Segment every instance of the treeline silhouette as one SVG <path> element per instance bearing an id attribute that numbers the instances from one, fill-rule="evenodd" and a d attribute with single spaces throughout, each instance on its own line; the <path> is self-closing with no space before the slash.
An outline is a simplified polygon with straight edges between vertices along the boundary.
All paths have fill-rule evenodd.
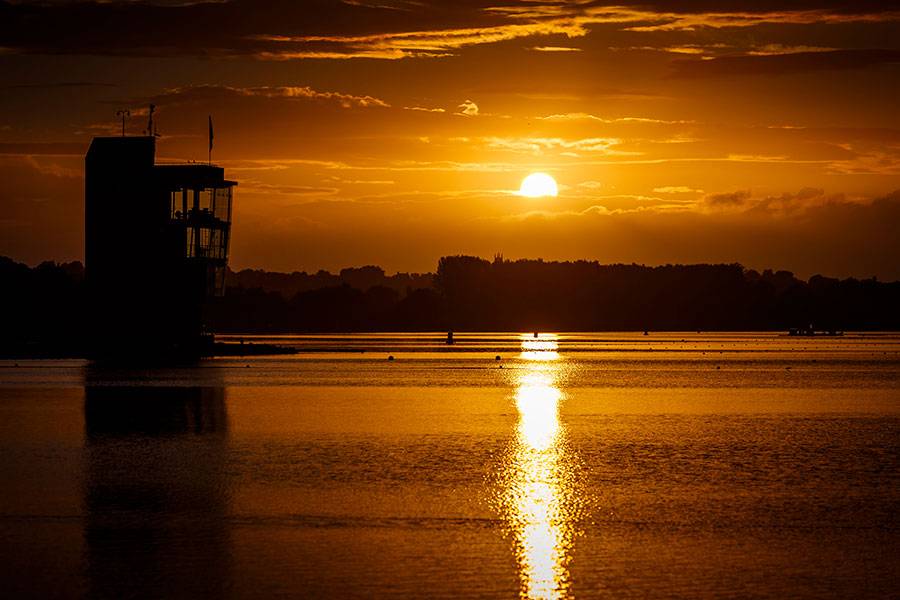
<path id="1" fill-rule="evenodd" d="M 84 270 L 81 262 L 61 263 L 45 262 L 32 268 L 0 255 L 0 355 L 46 356 L 80 356 L 83 351 L 85 311 Z"/>
<path id="2" fill-rule="evenodd" d="M 343 269 L 336 275 L 324 270 L 320 270 L 314 274 L 303 272 L 282 273 L 260 270 L 246 269 L 236 272 L 228 269 L 227 280 L 229 287 L 252 289 L 257 288 L 272 292 L 277 292 L 286 298 L 291 298 L 300 292 L 345 285 L 364 291 L 374 287 L 381 286 L 403 293 L 409 288 L 415 289 L 430 288 L 433 284 L 433 274 L 399 273 L 388 277 L 381 267 L 369 265 L 363 267 Z"/>
<path id="3" fill-rule="evenodd" d="M 447 322 L 460 329 L 595 331 L 640 330 L 782 330 L 813 326 L 818 329 L 864 330 L 895 329 L 900 325 L 897 308 L 900 297 L 900 284 L 854 279 L 838 280 L 817 275 L 804 282 L 787 271 L 758 271 L 746 269 L 739 264 L 649 266 L 616 264 L 604 265 L 595 261 L 547 262 L 540 260 L 505 261 L 499 256 L 492 262 L 475 257 L 459 256 L 441 258 L 434 283 L 444 304 Z"/>
<path id="4" fill-rule="evenodd" d="M 547 262 L 540 260 L 508 261 L 498 257 L 491 261 L 469 256 L 442 257 L 435 274 L 415 277 L 422 286 L 403 289 L 373 280 L 367 288 L 346 283 L 302 290 L 290 296 L 282 294 L 275 281 L 245 286 L 237 273 L 225 297 L 211 308 L 210 322 L 217 331 L 274 333 L 286 332 L 473 330 L 549 331 L 680 330 L 782 330 L 812 327 L 822 330 L 900 330 L 900 284 L 852 279 L 838 280 L 817 275 L 804 282 L 787 271 L 753 271 L 738 265 L 603 265 L 595 261 Z"/>
<path id="5" fill-rule="evenodd" d="M 900 282 L 884 283 L 874 279 L 835 279 L 817 275 L 804 282 L 788 271 L 753 271 L 738 264 L 645 266 L 617 264 L 605 265 L 595 261 L 555 262 L 536 260 L 489 260 L 468 256 L 441 257 L 435 274 L 388 274 L 374 266 L 342 270 L 339 274 L 294 272 L 289 274 L 249 270 L 228 273 L 228 292 L 207 308 L 207 321 L 213 331 L 235 333 L 270 333 L 457 330 L 568 331 L 659 330 L 783 330 L 808 327 L 843 330 L 900 330 Z M 0 281 L 4 353 L 77 355 L 89 331 L 84 330 L 85 298 L 84 271 L 80 263 L 44 263 L 33 268 L 0 256 Z"/>

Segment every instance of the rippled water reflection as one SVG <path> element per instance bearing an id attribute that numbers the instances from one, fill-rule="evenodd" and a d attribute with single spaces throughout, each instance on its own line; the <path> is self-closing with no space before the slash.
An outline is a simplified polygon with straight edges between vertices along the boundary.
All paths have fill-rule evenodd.
<path id="1" fill-rule="evenodd" d="M 0 585 L 5 597 L 118 597 L 537 598 L 650 597 L 897 598 L 896 556 L 900 556 L 900 335 L 887 334 L 804 340 L 769 334 L 516 334 L 458 334 L 452 347 L 438 334 L 306 336 L 275 339 L 303 350 L 296 356 L 217 359 L 184 368 L 110 369 L 73 361 L 0 361 Z"/>
<path id="2" fill-rule="evenodd" d="M 559 408 L 564 396 L 559 387 L 559 377 L 563 368 L 555 338 L 546 336 L 539 339 L 523 339 L 521 358 L 526 361 L 515 375 L 515 403 L 518 414 L 516 434 L 506 462 L 502 468 L 504 472 L 503 511 L 514 538 L 516 557 L 519 566 L 522 597 L 549 599 L 565 596 L 570 587 L 569 558 L 574 536 L 575 500 L 575 472 L 566 439 L 565 427 L 560 420 Z"/>

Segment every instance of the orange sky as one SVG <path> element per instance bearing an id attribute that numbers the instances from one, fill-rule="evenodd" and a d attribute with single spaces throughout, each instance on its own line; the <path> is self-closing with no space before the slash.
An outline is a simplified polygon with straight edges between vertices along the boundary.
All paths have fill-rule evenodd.
<path id="1" fill-rule="evenodd" d="M 389 271 L 433 271 L 438 256 L 457 253 L 648 263 L 737 261 L 754 268 L 788 268 L 804 276 L 816 273 L 900 279 L 900 115 L 900 5 L 887 2 L 591 2 L 276 1 L 231 2 L 0 3 L 0 253 L 28 262 L 82 259 L 83 157 L 91 136 L 117 133 L 116 109 L 131 108 L 130 132 L 139 133 L 146 123 L 146 104 L 157 103 L 161 159 L 206 160 L 206 116 L 212 113 L 216 131 L 215 159 L 238 182 L 231 263 L 235 266 L 298 271 L 376 263 Z M 522 178 L 535 170 L 552 174 L 561 186 L 558 198 L 531 199 L 514 195 Z"/>

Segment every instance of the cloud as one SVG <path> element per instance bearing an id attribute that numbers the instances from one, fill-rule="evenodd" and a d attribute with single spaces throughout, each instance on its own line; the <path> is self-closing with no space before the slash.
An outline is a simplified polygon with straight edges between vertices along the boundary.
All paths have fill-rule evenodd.
<path id="1" fill-rule="evenodd" d="M 696 189 L 685 186 L 666 186 L 662 187 L 653 188 L 653 192 L 660 193 L 671 194 L 694 193 L 701 193 L 705 192 L 701 189 Z"/>
<path id="2" fill-rule="evenodd" d="M 504 215 L 493 219 L 487 219 L 505 223 L 511 223 L 522 222 L 536 219 L 545 220 L 554 220 L 564 218 L 580 217 L 590 215 L 610 215 L 619 211 L 612 211 L 602 205 L 591 205 L 584 209 L 580 210 L 545 210 L 537 209 L 508 215 Z"/>
<path id="3" fill-rule="evenodd" d="M 645 117 L 636 117 L 628 116 L 624 117 L 606 118 L 583 112 L 576 112 L 572 113 L 560 113 L 537 117 L 542 120 L 553 121 L 572 121 L 583 120 L 594 121 L 606 124 L 617 124 L 626 123 L 649 124 L 677 125 L 692 124 L 696 124 L 698 121 L 690 120 L 670 120 Z"/>
<path id="4" fill-rule="evenodd" d="M 794 52 L 782 54 L 769 54 L 715 57 L 704 60 L 677 60 L 672 63 L 674 78 L 702 78 L 725 77 L 741 75 L 778 75 L 809 71 L 861 69 L 887 63 L 900 63 L 900 50 L 878 49 L 860 49 L 854 50 L 819 51 L 813 52 Z"/>
<path id="5" fill-rule="evenodd" d="M 281 46 L 257 53 L 260 58 L 277 59 L 320 58 L 362 58 L 393 59 L 424 57 L 440 57 L 452 55 L 453 51 L 468 46 L 497 43 L 523 37 L 561 35 L 571 38 L 587 35 L 587 29 L 581 24 L 570 19 L 552 19 L 525 23 L 514 23 L 485 27 L 453 28 L 384 33 L 352 36 L 342 35 L 261 35 L 249 36 L 252 40 Z"/>
<path id="6" fill-rule="evenodd" d="M 284 61 L 310 59 L 330 59 L 345 60 L 361 58 L 373 59 L 396 60 L 407 58 L 435 58 L 452 56 L 448 53 L 413 52 L 398 50 L 368 50 L 337 52 L 333 51 L 288 51 L 284 50 L 278 51 L 267 50 L 256 52 L 255 57 L 262 60 Z"/>
<path id="7" fill-rule="evenodd" d="M 0 2 L 0 36 L 3 53 L 136 56 L 199 56 L 212 58 L 251 57 L 265 60 L 396 59 L 447 57 L 473 46 L 533 38 L 575 38 L 587 36 L 594 28 L 605 26 L 634 33 L 688 32 L 792 24 L 886 23 L 900 20 L 900 13 L 888 3 L 864 2 L 849 8 L 841 3 L 805 3 L 803 10 L 785 10 L 773 2 L 680 3 L 664 1 L 631 3 L 563 2 L 529 2 L 499 6 L 488 0 L 473 0 L 451 3 L 435 0 L 408 2 L 339 2 L 332 0 L 232 0 L 225 2 Z M 563 43 L 530 46 L 537 49 L 566 48 Z"/>
<path id="8" fill-rule="evenodd" d="M 700 55 L 706 54 L 710 47 L 709 46 L 695 45 L 669 46 L 652 46 L 647 45 L 643 46 L 615 47 L 610 47 L 610 50 L 617 51 L 627 50 L 632 51 L 666 52 L 666 53 Z"/>
<path id="9" fill-rule="evenodd" d="M 639 152 L 630 152 L 614 149 L 623 143 L 620 138 L 588 138 L 571 140 L 562 138 L 550 138 L 528 137 L 517 138 L 511 137 L 487 137 L 480 139 L 490 148 L 530 154 L 540 154 L 546 151 L 552 151 L 565 150 L 578 152 L 597 153 L 622 156 L 639 155 Z"/>
<path id="10" fill-rule="evenodd" d="M 658 46 L 648 45 L 643 46 L 613 47 L 608 48 L 614 51 L 638 51 L 661 52 L 675 54 L 703 56 L 705 61 L 717 57 L 763 56 L 836 51 L 840 48 L 808 45 L 789 45 L 777 43 L 758 45 L 713 43 L 706 44 L 662 45 Z"/>
<path id="11" fill-rule="evenodd" d="M 446 57 L 465 47 L 540 36 L 562 36 L 573 38 L 587 36 L 592 26 L 608 24 L 621 25 L 623 30 L 642 33 L 754 27 L 772 24 L 861 23 L 876 23 L 900 20 L 900 12 L 873 11 L 850 14 L 828 10 L 762 11 L 747 10 L 730 12 L 698 11 L 694 13 L 644 10 L 612 6 L 590 7 L 534 4 L 528 7 L 488 7 L 485 12 L 505 16 L 509 22 L 488 27 L 434 29 L 383 33 L 358 36 L 334 35 L 309 36 L 263 35 L 250 36 L 253 40 L 277 46 L 255 53 L 257 57 L 267 59 L 377 58 L 388 59 Z M 631 49 L 657 50 L 681 54 L 705 54 L 708 50 L 726 48 L 725 44 L 646 46 Z M 773 44 L 750 53 L 762 55 L 827 51 L 835 49 L 813 46 L 781 46 Z M 555 45 L 538 45 L 528 49 L 543 52 L 580 52 L 583 48 Z"/>
<path id="12" fill-rule="evenodd" d="M 508 256 L 528 256 L 559 260 L 598 259 L 605 263 L 634 262 L 650 264 L 714 262 L 740 262 L 753 269 L 773 267 L 793 270 L 803 278 L 816 273 L 837 276 L 872 276 L 890 280 L 900 278 L 900 244 L 895 225 L 900 217 L 900 192 L 863 203 L 835 202 L 813 206 L 791 215 L 761 213 L 750 215 L 737 211 L 685 211 L 643 206 L 638 209 L 616 210 L 615 204 L 593 198 L 571 205 L 555 202 L 552 209 L 520 214 L 474 212 L 481 201 L 478 197 L 456 198 L 450 203 L 436 197 L 430 206 L 445 208 L 437 214 L 423 212 L 421 203 L 409 202 L 392 206 L 391 219 L 382 218 L 387 207 L 383 203 L 325 202 L 304 204 L 299 213 L 324 225 L 320 229 L 297 236 L 297 227 L 281 226 L 270 215 L 236 220 L 234 266 L 258 266 L 289 271 L 301 267 L 311 269 L 343 264 L 380 264 L 388 270 L 431 270 L 448 248 L 489 256 L 499 248 Z M 389 245 L 375 244 L 372 240 L 389 240 Z M 521 205 L 505 204 L 512 213 Z M 285 215 L 286 209 L 279 205 L 278 215 Z"/>
<path id="13" fill-rule="evenodd" d="M 47 82 L 39 83 L 17 84 L 4 86 L 0 86 L 0 89 L 17 89 L 21 90 L 32 89 L 54 89 L 99 87 L 102 88 L 112 88 L 119 87 L 115 84 L 101 82 L 81 81 L 64 81 L 60 82 Z"/>
<path id="14" fill-rule="evenodd" d="M 705 198 L 705 202 L 711 206 L 717 207 L 728 206 L 742 206 L 752 195 L 749 190 L 734 191 L 736 192 L 714 194 L 710 195 Z"/>
<path id="15" fill-rule="evenodd" d="M 817 46 L 799 45 L 768 44 L 752 49 L 747 52 L 748 55 L 765 56 L 774 55 L 821 52 L 831 52 L 838 51 L 838 48 Z"/>
<path id="16" fill-rule="evenodd" d="M 241 181 L 241 193 L 257 193 L 274 194 L 292 196 L 311 196 L 332 195 L 337 193 L 340 189 L 333 187 L 297 185 L 275 184 L 265 183 L 251 179 L 245 179 Z"/>
<path id="17" fill-rule="evenodd" d="M 344 170 L 352 168 L 347 163 L 335 161 L 308 159 L 291 159 L 287 158 L 271 159 L 251 159 L 221 160 L 216 162 L 228 170 L 243 171 L 284 171 L 296 166 L 309 167 L 316 167 L 328 170 Z"/>
<path id="18" fill-rule="evenodd" d="M 751 215 L 790 215 L 805 210 L 831 203 L 848 203 L 842 194 L 827 196 L 823 189 L 807 187 L 802 189 L 795 193 L 786 192 L 779 195 L 769 195 L 755 198 L 750 190 L 743 190 L 727 193 L 712 194 L 705 197 L 704 201 L 707 206 L 713 209 L 729 209 L 740 208 L 744 214 Z"/>
<path id="19" fill-rule="evenodd" d="M 470 117 L 474 117 L 479 115 L 480 113 L 478 105 L 474 102 L 467 99 L 461 104 L 456 108 L 460 109 L 459 112 L 453 114 Z"/>
<path id="20" fill-rule="evenodd" d="M 367 95 L 361 96 L 336 92 L 324 92 L 315 90 L 307 86 L 279 86 L 273 87 L 240 88 L 242 95 L 257 96 L 271 98 L 275 97 L 292 98 L 321 99 L 337 102 L 346 109 L 353 106 L 364 107 L 390 107 L 388 103 L 380 99 Z"/>
<path id="21" fill-rule="evenodd" d="M 579 52 L 584 51 L 580 48 L 564 46 L 536 46 L 529 49 L 540 52 Z"/>
<path id="22" fill-rule="evenodd" d="M 599 181 L 589 180 L 578 183 L 577 187 L 590 190 L 597 190 L 605 188 L 607 184 Z"/>
<path id="23" fill-rule="evenodd" d="M 380 166 L 370 166 L 350 165 L 345 168 L 349 170 L 372 171 L 401 172 L 429 172 L 434 171 L 454 173 L 468 172 L 485 173 L 496 173 L 517 172 L 521 171 L 521 165 L 515 163 L 497 162 L 464 162 L 449 160 L 424 161 L 420 160 L 396 160 Z"/>
<path id="24" fill-rule="evenodd" d="M 826 196 L 824 190 L 816 188 L 804 188 L 796 193 L 785 192 L 777 196 L 770 195 L 754 201 L 748 208 L 747 213 L 759 213 L 788 215 L 824 205 L 830 203 L 848 203 L 842 194 Z"/>
<path id="25" fill-rule="evenodd" d="M 838 174 L 861 175 L 900 175 L 900 147 L 886 146 L 880 149 L 871 150 L 852 159 L 831 162 L 827 165 L 829 173 Z"/>
<path id="26" fill-rule="evenodd" d="M 366 95 L 363 96 L 329 91 L 319 91 L 307 86 L 282 86 L 238 87 L 211 85 L 200 85 L 171 88 L 156 96 L 146 99 L 160 105 L 171 104 L 207 103 L 211 100 L 226 97 L 265 98 L 277 98 L 307 100 L 322 100 L 336 103 L 344 108 L 359 107 L 363 108 L 380 107 L 385 108 L 391 106 L 381 99 Z"/>
<path id="27" fill-rule="evenodd" d="M 789 157 L 785 155 L 753 154 L 739 154 L 733 153 L 724 158 L 714 158 L 708 160 L 715 161 L 741 162 L 754 163 L 784 163 L 789 161 Z M 791 161 L 799 164 L 805 161 Z"/>
<path id="28" fill-rule="evenodd" d="M 703 11 L 678 13 L 674 12 L 643 12 L 644 19 L 653 22 L 651 24 L 626 27 L 627 31 L 647 33 L 649 32 L 684 31 L 691 32 L 706 29 L 745 28 L 771 24 L 837 24 L 896 21 L 900 18 L 900 12 L 893 10 L 877 9 L 877 4 L 868 11 L 862 10 L 856 13 L 830 9 L 758 11 L 749 10 L 731 11 Z"/>
<path id="29" fill-rule="evenodd" d="M 22 158 L 26 164 L 41 174 L 45 176 L 60 178 L 79 179 L 83 178 L 83 172 L 80 164 L 77 166 L 66 166 L 57 162 L 48 162 L 45 156 L 42 160 L 38 160 L 35 156 L 27 156 Z"/>
<path id="30" fill-rule="evenodd" d="M 441 108 L 433 108 L 417 106 L 404 106 L 403 110 L 417 111 L 421 112 L 442 113 L 446 113 L 445 109 Z M 477 105 L 476 108 L 477 111 Z"/>
<path id="31" fill-rule="evenodd" d="M 58 156 L 83 156 L 87 150 L 87 143 L 55 142 L 0 142 L 0 155 L 29 156 L 37 155 Z"/>
<path id="32" fill-rule="evenodd" d="M 0 156 L 0 248 L 0 255 L 5 255 L 34 264 L 46 260 L 76 260 L 82 258 L 83 244 L 83 186 L 80 182 L 83 157 L 17 156 Z"/>
<path id="33" fill-rule="evenodd" d="M 343 179 L 336 177 L 330 177 L 328 181 L 333 181 L 337 183 L 352 185 L 394 185 L 397 183 L 393 180 L 353 180 Z"/>

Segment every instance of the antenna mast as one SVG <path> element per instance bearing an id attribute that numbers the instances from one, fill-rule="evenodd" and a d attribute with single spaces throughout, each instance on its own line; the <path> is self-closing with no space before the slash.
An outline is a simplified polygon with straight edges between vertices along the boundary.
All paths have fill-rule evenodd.
<path id="1" fill-rule="evenodd" d="M 158 131 L 154 131 L 153 115 L 156 109 L 156 104 L 149 104 L 149 118 L 148 122 L 147 135 L 155 137 L 159 137 Z"/>
<path id="2" fill-rule="evenodd" d="M 125 137 L 126 117 L 130 117 L 131 114 L 129 109 L 122 110 L 118 110 L 116 113 L 117 116 L 121 117 L 122 124 L 121 129 L 121 133 L 122 137 Z"/>

